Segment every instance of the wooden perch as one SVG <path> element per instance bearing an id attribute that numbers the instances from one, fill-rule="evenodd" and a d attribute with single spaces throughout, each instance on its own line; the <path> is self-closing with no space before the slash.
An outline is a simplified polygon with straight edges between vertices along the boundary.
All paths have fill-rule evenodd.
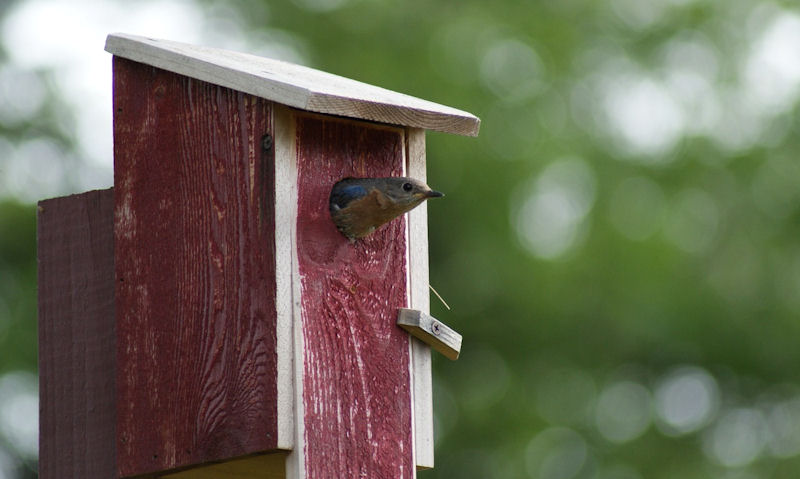
<path id="1" fill-rule="evenodd" d="M 437 319 L 427 314 L 417 310 L 403 308 L 399 308 L 398 315 L 397 324 L 414 336 L 426 343 L 449 359 L 456 360 L 459 356 L 462 340 L 462 336 Z"/>

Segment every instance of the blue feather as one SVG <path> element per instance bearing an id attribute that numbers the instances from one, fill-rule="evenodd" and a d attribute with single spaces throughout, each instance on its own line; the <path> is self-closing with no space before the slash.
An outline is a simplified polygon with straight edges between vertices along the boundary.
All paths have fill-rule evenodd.
<path id="1" fill-rule="evenodd" d="M 346 207 L 350 202 L 356 199 L 361 198 L 367 195 L 367 190 L 363 186 L 357 185 L 352 185 L 346 186 L 342 185 L 334 189 L 330 197 L 331 206 L 334 206 L 339 209 Z"/>

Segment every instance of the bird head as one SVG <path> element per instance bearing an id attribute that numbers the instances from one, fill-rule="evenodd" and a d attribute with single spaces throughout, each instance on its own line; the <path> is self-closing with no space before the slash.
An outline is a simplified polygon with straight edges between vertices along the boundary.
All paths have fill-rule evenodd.
<path id="1" fill-rule="evenodd" d="M 376 179 L 377 185 L 381 190 L 390 200 L 398 205 L 402 205 L 404 209 L 408 210 L 416 206 L 425 200 L 431 198 L 444 197 L 443 193 L 433 190 L 426 184 L 416 179 L 405 177 L 392 177 Z"/>

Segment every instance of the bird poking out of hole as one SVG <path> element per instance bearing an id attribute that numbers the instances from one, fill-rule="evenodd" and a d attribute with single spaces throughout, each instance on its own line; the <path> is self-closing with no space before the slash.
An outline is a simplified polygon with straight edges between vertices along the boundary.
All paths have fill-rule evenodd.
<path id="1" fill-rule="evenodd" d="M 365 237 L 384 224 L 414 208 L 427 199 L 442 197 L 443 193 L 433 190 L 423 182 L 407 177 L 390 177 L 386 178 L 346 178 L 339 181 L 332 188 L 329 200 L 330 213 L 334 223 L 340 232 L 351 240 Z"/>

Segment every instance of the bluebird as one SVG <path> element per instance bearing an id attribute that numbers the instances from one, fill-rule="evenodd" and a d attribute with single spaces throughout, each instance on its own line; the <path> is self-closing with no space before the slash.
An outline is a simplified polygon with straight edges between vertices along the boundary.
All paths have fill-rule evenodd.
<path id="1" fill-rule="evenodd" d="M 342 234 L 351 240 L 365 237 L 382 225 L 410 210 L 429 198 L 443 197 L 443 193 L 433 190 L 423 182 L 407 177 L 390 177 L 386 178 L 345 178 L 336 183 L 332 188 L 329 200 L 330 213 L 334 223 Z"/>

